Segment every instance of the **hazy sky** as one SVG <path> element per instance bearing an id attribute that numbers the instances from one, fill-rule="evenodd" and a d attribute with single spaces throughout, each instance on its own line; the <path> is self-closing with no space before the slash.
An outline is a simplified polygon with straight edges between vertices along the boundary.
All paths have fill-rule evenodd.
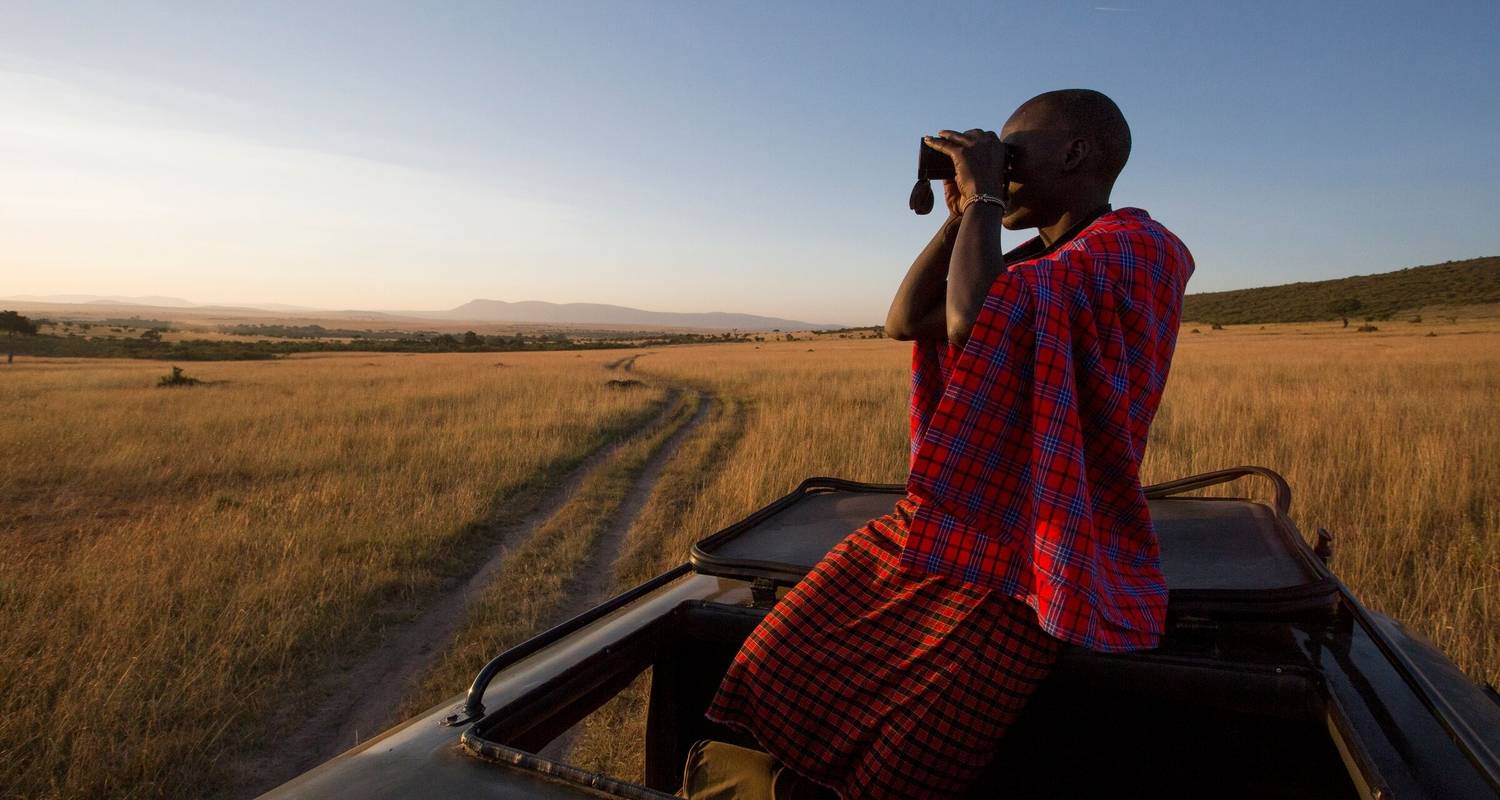
<path id="1" fill-rule="evenodd" d="M 0 294 L 169 294 L 204 302 L 279 302 L 343 308 L 444 308 L 478 297 L 615 303 L 660 310 L 727 310 L 851 324 L 879 321 L 900 276 L 941 219 L 906 210 L 919 136 L 942 128 L 999 127 L 1016 104 L 1041 91 L 1082 85 L 1114 96 L 1133 126 L 1135 146 L 1114 201 L 1146 208 L 1185 238 L 1200 264 L 1190 291 L 1281 283 L 1500 253 L 1500 3 L 1167 3 L 1144 0 L 959 4 L 586 3 L 254 3 L 4 2 L 0 6 Z"/>

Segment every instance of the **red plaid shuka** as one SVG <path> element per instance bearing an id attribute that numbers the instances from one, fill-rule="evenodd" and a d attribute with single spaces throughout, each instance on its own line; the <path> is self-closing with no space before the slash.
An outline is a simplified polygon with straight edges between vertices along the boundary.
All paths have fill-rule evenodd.
<path id="1" fill-rule="evenodd" d="M 952 798 L 963 793 L 991 760 L 1000 739 L 1054 663 L 1062 644 L 1039 629 L 1030 609 L 1012 598 L 947 576 L 914 574 L 900 564 L 901 541 L 915 505 L 903 497 L 892 514 L 871 521 L 841 542 L 773 607 L 743 644 L 708 711 L 709 718 L 752 734 L 764 750 L 799 774 L 833 790 L 846 800 Z"/>
<path id="2" fill-rule="evenodd" d="M 1127 208 L 1105 213 L 1057 250 L 1011 264 L 993 286 L 964 348 L 919 343 L 914 352 L 912 464 L 907 489 L 917 506 L 901 557 L 904 564 L 987 586 L 1034 607 L 1042 628 L 1059 639 L 1104 652 L 1155 647 L 1163 630 L 1167 597 L 1156 540 L 1137 474 L 1149 428 L 1164 387 L 1180 321 L 1181 298 L 1194 261 L 1183 243 L 1141 209 Z"/>
<path id="3" fill-rule="evenodd" d="M 996 745 L 1055 661 L 1062 639 L 1105 651 L 1154 646 L 1161 629 L 1166 597 L 1154 537 L 1136 472 L 1175 344 L 1182 289 L 1194 265 L 1177 238 L 1136 208 L 1105 213 L 1057 250 L 1045 253 L 1035 239 L 1009 254 L 1009 272 L 996 281 L 964 349 L 918 344 L 913 367 L 912 468 L 907 494 L 893 512 L 853 532 L 776 604 L 740 649 L 707 713 L 710 718 L 748 732 L 777 760 L 849 800 L 951 797 L 965 790 L 992 757 Z"/>

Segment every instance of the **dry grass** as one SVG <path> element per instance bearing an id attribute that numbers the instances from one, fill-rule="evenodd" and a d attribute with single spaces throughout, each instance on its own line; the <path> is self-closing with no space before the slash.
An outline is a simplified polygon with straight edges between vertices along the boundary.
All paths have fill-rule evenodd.
<path id="1" fill-rule="evenodd" d="M 613 588 L 616 593 L 643 582 L 684 560 L 690 544 L 708 533 L 681 522 L 690 511 L 702 508 L 702 499 L 709 486 L 718 484 L 720 472 L 742 435 L 748 410 L 746 401 L 721 396 L 710 417 L 667 466 L 630 531 L 619 559 L 614 566 Z M 566 755 L 568 762 L 588 770 L 639 782 L 644 780 L 645 725 L 651 675 L 649 669 L 582 723 Z"/>
<path id="2" fill-rule="evenodd" d="M 195 795 L 234 735 L 253 734 L 267 707 L 294 701 L 297 682 L 360 649 L 385 608 L 408 607 L 455 569 L 465 543 L 479 541 L 502 496 L 507 514 L 522 515 L 543 485 L 611 436 L 635 428 L 657 411 L 661 390 L 605 391 L 600 366 L 622 352 L 436 356 L 356 356 L 262 363 L 192 365 L 187 373 L 217 383 L 183 389 L 151 388 L 164 365 L 120 362 L 22 363 L 0 374 L 1 499 L 0 603 L 9 624 L 0 629 L 0 786 L 22 795 Z M 1375 334 L 1324 326 L 1271 326 L 1185 333 L 1148 454 L 1145 477 L 1152 481 L 1239 463 L 1262 463 L 1288 475 L 1296 494 L 1294 513 L 1305 532 L 1326 526 L 1338 536 L 1334 567 L 1368 603 L 1424 632 L 1477 679 L 1500 681 L 1500 325 L 1493 319 L 1432 324 L 1383 323 Z M 619 588 L 683 561 L 688 545 L 819 473 L 872 481 L 901 481 L 906 465 L 907 346 L 887 341 L 823 340 L 660 349 L 635 361 L 636 374 L 717 397 L 713 413 L 669 462 L 614 567 Z M 547 622 L 608 511 L 686 410 L 677 409 L 668 425 L 635 436 L 537 539 L 516 545 L 505 570 L 547 595 L 527 604 L 497 588 L 468 624 L 464 654 L 436 667 L 417 703 L 460 692 L 477 663 Z M 571 755 L 578 762 L 628 777 L 639 774 L 639 738 L 645 689 L 641 683 L 595 715 Z"/>
<path id="3" fill-rule="evenodd" d="M 1391 615 L 1432 639 L 1474 678 L 1500 684 L 1500 404 L 1500 327 L 1486 321 L 1457 325 L 1380 324 L 1381 332 L 1363 335 L 1331 326 L 1272 326 L 1183 335 L 1165 403 L 1153 427 L 1144 473 L 1152 481 L 1239 463 L 1263 464 L 1283 473 L 1294 489 L 1294 517 L 1306 535 L 1323 526 L 1336 535 L 1334 568 L 1368 606 Z"/>
<path id="4" fill-rule="evenodd" d="M 1245 463 L 1265 464 L 1285 474 L 1295 490 L 1294 516 L 1306 533 L 1325 526 L 1337 535 L 1335 568 L 1369 606 L 1394 616 L 1431 638 L 1477 680 L 1500 681 L 1500 385 L 1500 324 L 1470 320 L 1458 325 L 1391 325 L 1374 335 L 1318 325 L 1250 327 L 1183 335 L 1166 397 L 1152 433 L 1144 475 L 1149 482 Z M 904 480 L 906 387 L 909 347 L 895 342 L 822 342 L 813 353 L 801 342 L 668 351 L 638 360 L 636 370 L 670 380 L 689 380 L 743 403 L 742 436 L 732 443 L 699 444 L 722 455 L 666 475 L 656 494 L 672 513 L 644 514 L 631 538 L 644 544 L 621 577 L 626 584 L 682 561 L 691 542 L 747 514 L 816 473 L 880 482 Z M 582 766 L 633 778 L 641 777 L 646 688 L 638 684 L 592 716 L 570 757 Z M 1235 492 L 1261 492 L 1265 487 L 1238 485 Z"/>
<path id="5" fill-rule="evenodd" d="M 386 613 L 405 613 L 487 535 L 484 523 L 524 513 L 542 486 L 604 442 L 650 415 L 661 391 L 606 389 L 602 353 L 581 358 L 507 353 L 501 368 L 493 356 L 364 356 L 191 366 L 187 372 L 213 383 L 187 388 L 155 389 L 162 363 L 21 361 L 0 375 L 0 600 L 0 793 L 18 796 L 199 796 L 211 787 L 225 753 L 261 735 L 254 723 L 271 707 L 294 701 L 299 683 L 363 646 Z"/>
<path id="6" fill-rule="evenodd" d="M 1336 569 L 1369 605 L 1393 615 L 1432 638 L 1475 678 L 1500 682 L 1500 405 L 1500 323 L 1477 321 L 1423 326 L 1401 323 L 1368 335 L 1327 325 L 1245 327 L 1183 336 L 1164 403 L 1153 429 L 1143 476 L 1149 482 L 1249 462 L 1282 471 L 1295 489 L 1295 517 L 1307 534 L 1323 526 L 1337 535 Z M 669 350 L 637 361 L 639 372 L 699 382 L 748 403 L 744 436 L 687 513 L 680 529 L 639 534 L 673 539 L 658 567 L 681 555 L 689 539 L 725 525 L 816 473 L 876 481 L 904 479 L 907 346 L 892 342 L 826 342 L 815 353 L 796 343 L 725 347 L 714 357 L 702 349 Z"/>
<path id="7" fill-rule="evenodd" d="M 444 650 L 405 705 L 408 714 L 421 711 L 461 690 L 492 656 L 557 623 L 569 589 L 577 589 L 578 569 L 586 560 L 652 455 L 682 426 L 692 418 L 702 400 L 697 393 L 684 393 L 658 425 L 650 426 L 631 438 L 579 487 L 578 491 L 527 539 L 510 549 L 486 592 L 472 605 L 465 625 L 456 636 L 454 646 Z"/>

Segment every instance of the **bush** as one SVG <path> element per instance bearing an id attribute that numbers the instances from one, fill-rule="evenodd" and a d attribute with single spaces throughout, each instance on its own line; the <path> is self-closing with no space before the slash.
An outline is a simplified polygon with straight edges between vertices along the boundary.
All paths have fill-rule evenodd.
<path id="1" fill-rule="evenodd" d="M 1365 324 L 1357 328 L 1357 332 L 1375 332 L 1379 330 L 1376 326 L 1369 324 Z"/>
<path id="2" fill-rule="evenodd" d="M 160 377 L 158 381 L 158 387 L 188 386 L 200 384 L 199 380 L 191 377 L 185 376 L 181 368 L 176 366 L 172 366 L 170 374 Z"/>
<path id="3" fill-rule="evenodd" d="M 1220 323 L 1216 322 L 1211 324 L 1211 330 L 1225 330 L 1224 326 Z"/>

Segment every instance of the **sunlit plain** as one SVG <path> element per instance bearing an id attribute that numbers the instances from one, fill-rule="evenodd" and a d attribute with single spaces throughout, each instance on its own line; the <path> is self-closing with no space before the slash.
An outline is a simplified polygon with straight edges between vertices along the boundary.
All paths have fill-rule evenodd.
<path id="1" fill-rule="evenodd" d="M 206 385 L 157 390 L 158 362 L 22 360 L 0 375 L 0 484 L 0 608 L 0 783 L 28 796 L 181 796 L 221 779 L 232 749 L 263 741 L 273 710 L 298 701 L 301 683 L 370 645 L 383 614 L 419 605 L 484 537 L 483 523 L 528 509 L 544 487 L 607 442 L 644 425 L 673 387 L 714 405 L 663 470 L 614 567 L 613 584 L 625 587 L 682 560 L 689 543 L 779 496 L 808 475 L 829 474 L 870 481 L 900 481 L 905 469 L 907 346 L 886 340 L 842 341 L 824 336 L 790 342 L 663 348 L 640 355 L 631 374 L 648 385 L 623 392 L 605 385 L 618 352 L 336 357 L 188 366 Z M 1433 640 L 1477 680 L 1500 678 L 1500 323 L 1462 319 L 1456 324 L 1384 323 L 1372 334 L 1332 325 L 1186 327 L 1144 468 L 1147 482 L 1248 462 L 1286 474 L 1295 491 L 1294 517 L 1307 535 L 1323 526 L 1335 534 L 1334 568 L 1371 607 L 1394 616 Z M 573 747 L 576 761 L 631 776 L 640 755 L 628 740 L 640 714 L 627 695 L 606 730 L 597 719 Z M 460 692 L 467 665 L 448 663 L 410 699 L 417 705 Z M 626 479 L 665 430 L 640 439 L 616 477 Z"/>

